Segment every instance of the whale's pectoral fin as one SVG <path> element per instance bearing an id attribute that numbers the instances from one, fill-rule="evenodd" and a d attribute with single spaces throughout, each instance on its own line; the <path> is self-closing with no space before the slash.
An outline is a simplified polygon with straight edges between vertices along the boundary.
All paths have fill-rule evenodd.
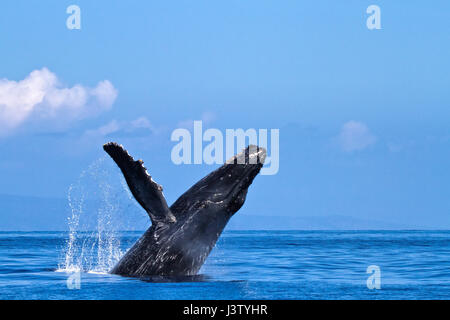
<path id="1" fill-rule="evenodd" d="M 166 201 L 162 192 L 162 187 L 153 180 L 143 165 L 143 161 L 141 160 L 135 161 L 122 146 L 110 141 L 102 147 L 107 152 L 120 168 L 133 195 L 140 205 L 146 210 L 150 217 L 153 224 L 160 222 L 170 223 L 176 221 L 175 216 L 171 213 Z"/>

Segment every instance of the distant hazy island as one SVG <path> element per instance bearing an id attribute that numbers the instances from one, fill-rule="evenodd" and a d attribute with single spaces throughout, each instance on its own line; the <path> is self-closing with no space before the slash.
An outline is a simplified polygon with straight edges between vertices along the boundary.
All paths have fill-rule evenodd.
<path id="1" fill-rule="evenodd" d="M 299 217 L 286 216 L 281 214 L 272 216 L 262 215 L 247 212 L 240 212 L 232 218 L 226 230 L 382 230 L 427 229 L 445 229 L 445 225 L 441 227 L 405 225 L 382 221 L 365 219 L 342 215 L 313 216 L 312 214 L 299 213 Z M 0 231 L 64 231 L 68 229 L 67 220 L 69 208 L 67 199 L 47 198 L 24 196 L 0 195 Z M 140 229 L 138 224 L 135 228 Z M 144 230 L 145 226 L 141 228 Z"/>

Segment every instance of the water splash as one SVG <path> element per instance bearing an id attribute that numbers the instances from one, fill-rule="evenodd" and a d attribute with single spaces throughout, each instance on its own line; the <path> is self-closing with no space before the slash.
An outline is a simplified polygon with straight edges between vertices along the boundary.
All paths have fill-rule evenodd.
<path id="1" fill-rule="evenodd" d="M 68 220 L 69 233 L 66 243 L 61 253 L 61 258 L 57 271 L 76 272 L 107 273 L 118 261 L 127 249 L 133 242 L 121 237 L 122 231 L 145 230 L 149 224 L 148 218 L 141 208 L 135 202 L 119 170 L 103 157 L 97 160 L 82 172 L 77 182 L 71 185 L 68 192 L 68 201 L 70 209 Z"/>

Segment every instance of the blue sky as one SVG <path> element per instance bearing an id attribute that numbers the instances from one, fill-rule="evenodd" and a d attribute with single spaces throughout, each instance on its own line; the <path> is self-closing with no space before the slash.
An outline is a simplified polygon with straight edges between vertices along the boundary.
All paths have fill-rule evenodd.
<path id="1" fill-rule="evenodd" d="M 190 121 L 204 119 L 208 128 L 280 128 L 280 169 L 278 175 L 257 177 L 241 213 L 271 216 L 319 216 L 340 215 L 420 226 L 450 228 L 450 87 L 450 30 L 448 1 L 344 1 L 122 1 L 3 1 L 0 5 L 0 88 L 0 150 L 0 194 L 64 198 L 69 187 L 90 164 L 104 155 L 101 145 L 111 139 L 122 143 L 137 157 L 143 158 L 150 172 L 163 187 L 170 203 L 192 184 L 217 166 L 199 165 L 174 165 L 170 159 L 172 130 Z M 28 101 L 16 83 L 28 78 L 44 80 L 49 89 L 44 102 L 38 104 Z M 71 3 L 81 7 L 81 30 L 68 30 L 66 9 Z M 366 7 L 376 3 L 381 9 L 381 30 L 368 30 Z M 27 102 L 34 110 L 28 113 Z"/>

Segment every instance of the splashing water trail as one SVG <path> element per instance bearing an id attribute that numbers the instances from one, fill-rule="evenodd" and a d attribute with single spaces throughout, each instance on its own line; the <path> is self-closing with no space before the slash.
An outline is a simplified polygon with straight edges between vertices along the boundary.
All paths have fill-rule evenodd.
<path id="1" fill-rule="evenodd" d="M 148 224 L 148 219 L 142 209 L 137 206 L 122 176 L 116 167 L 111 166 L 104 156 L 95 161 L 85 170 L 81 174 L 77 182 L 70 186 L 68 193 L 68 202 L 70 209 L 68 220 L 69 234 L 65 245 L 62 250 L 60 262 L 57 271 L 76 272 L 107 273 L 119 260 L 126 251 L 123 247 L 128 248 L 132 243 L 121 243 L 120 232 L 127 230 L 133 231 L 145 229 Z"/>

